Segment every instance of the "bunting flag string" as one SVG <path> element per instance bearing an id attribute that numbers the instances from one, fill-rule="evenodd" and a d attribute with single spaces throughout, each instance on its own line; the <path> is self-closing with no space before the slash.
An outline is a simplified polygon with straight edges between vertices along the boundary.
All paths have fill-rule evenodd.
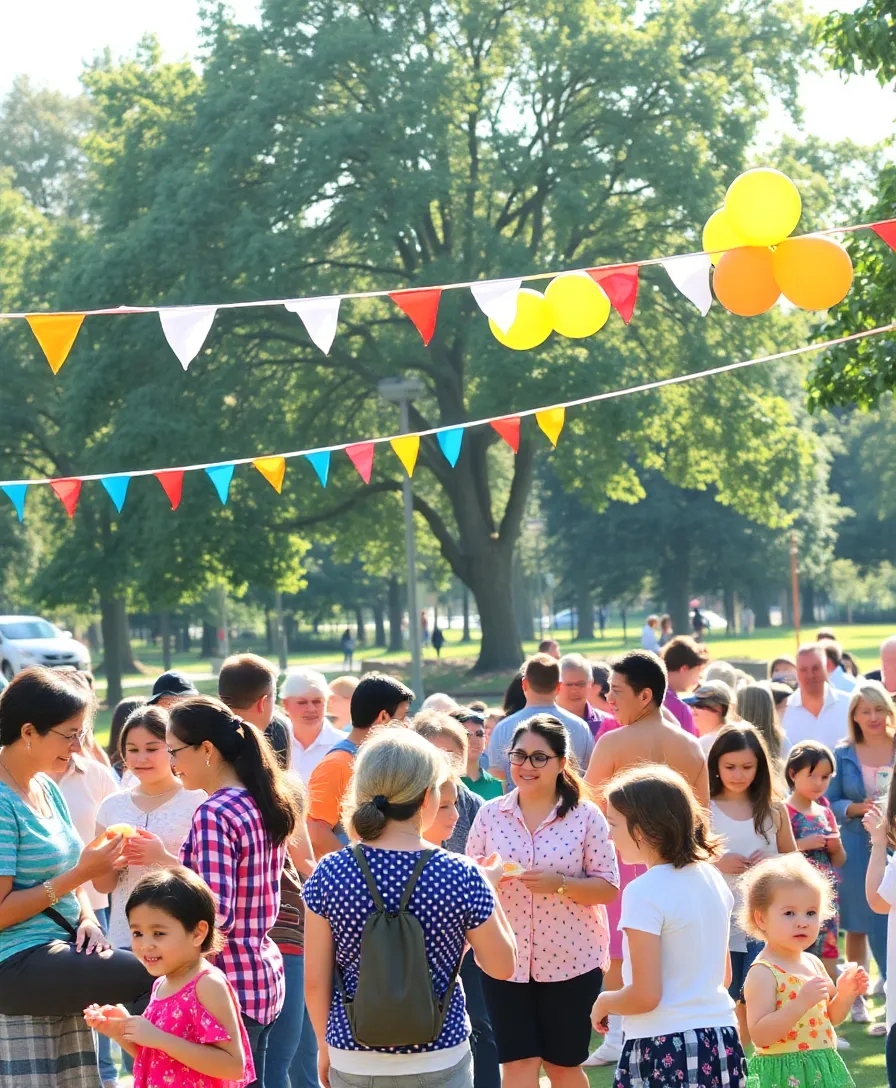
<path id="1" fill-rule="evenodd" d="M 175 510 L 180 503 L 185 472 L 203 471 L 210 477 L 222 502 L 228 501 L 230 483 L 236 467 L 251 465 L 281 494 L 287 460 L 302 456 L 311 463 L 322 485 L 326 488 L 332 452 L 344 451 L 366 484 L 370 483 L 376 446 L 388 443 L 410 477 L 414 473 L 422 438 L 433 436 L 449 464 L 454 468 L 459 457 L 465 432 L 473 428 L 489 426 L 517 453 L 519 447 L 522 419 L 534 416 L 537 424 L 555 448 L 564 426 L 568 409 L 690 382 L 746 368 L 812 353 L 896 331 L 896 322 L 752 359 L 733 362 L 701 371 L 654 380 L 637 385 L 590 395 L 561 403 L 523 410 L 515 414 L 484 418 L 407 434 L 395 435 L 268 456 L 233 459 L 226 461 L 161 469 L 134 470 L 129 472 L 81 475 L 77 477 L 0 481 L 0 488 L 11 501 L 20 520 L 24 518 L 25 500 L 28 488 L 49 484 L 72 518 L 74 514 L 84 482 L 100 482 L 121 513 L 131 479 L 137 477 L 156 476 Z"/>
<path id="2" fill-rule="evenodd" d="M 342 301 L 388 297 L 410 318 L 428 347 L 435 331 L 442 292 L 454 290 L 469 290 L 483 314 L 506 336 L 516 320 L 519 294 L 523 284 L 555 279 L 567 272 L 587 273 L 602 289 L 625 324 L 631 323 L 637 299 L 641 269 L 662 264 L 675 286 L 706 315 L 712 302 L 708 279 L 709 264 L 726 252 L 731 253 L 742 247 L 723 249 L 706 248 L 689 253 L 598 266 L 538 272 L 517 277 L 460 282 L 398 290 L 348 291 L 338 295 L 218 303 L 213 305 L 129 306 L 54 312 L 2 312 L 0 320 L 26 319 L 55 375 L 66 361 L 86 317 L 158 313 L 164 335 L 185 371 L 202 350 L 218 311 L 279 306 L 299 315 L 313 344 L 326 355 L 330 353 L 336 334 Z M 791 235 L 788 241 L 870 230 L 896 250 L 896 218 L 879 221 L 829 228 L 800 236 Z"/>

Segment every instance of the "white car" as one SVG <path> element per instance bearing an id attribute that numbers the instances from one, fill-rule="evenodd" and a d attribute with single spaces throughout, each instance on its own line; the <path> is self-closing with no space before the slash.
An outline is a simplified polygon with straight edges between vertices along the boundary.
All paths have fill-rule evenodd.
<path id="1" fill-rule="evenodd" d="M 72 637 L 71 633 L 62 631 L 44 619 L 34 616 L 0 616 L 0 670 L 9 681 L 20 671 L 32 665 L 43 665 L 51 667 L 70 666 L 82 671 L 90 669 L 90 654 L 87 647 Z"/>

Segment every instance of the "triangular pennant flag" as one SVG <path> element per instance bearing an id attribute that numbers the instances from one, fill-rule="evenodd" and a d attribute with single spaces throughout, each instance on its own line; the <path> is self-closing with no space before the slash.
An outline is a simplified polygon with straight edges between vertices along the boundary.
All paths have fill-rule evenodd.
<path id="1" fill-rule="evenodd" d="M 78 503 L 82 484 L 81 479 L 71 478 L 50 479 L 50 485 L 57 496 L 63 504 L 70 518 L 72 518 Z"/>
<path id="2" fill-rule="evenodd" d="M 452 468 L 455 467 L 460 454 L 464 433 L 464 428 L 458 427 L 437 432 L 437 440 L 442 451 Z"/>
<path id="3" fill-rule="evenodd" d="M 518 452 L 520 441 L 520 416 L 512 416 L 494 420 L 490 422 L 491 427 L 509 444 L 515 454 Z"/>
<path id="4" fill-rule="evenodd" d="M 540 428 L 548 437 L 553 447 L 555 447 L 565 422 L 565 407 L 547 409 L 536 413 L 536 419 Z"/>
<path id="5" fill-rule="evenodd" d="M 494 322 L 499 329 L 506 334 L 516 320 L 518 295 L 522 282 L 521 278 L 511 279 L 493 280 L 474 283 L 471 287 L 471 292 L 483 313 Z"/>
<path id="6" fill-rule="evenodd" d="M 126 498 L 131 477 L 126 476 L 113 476 L 102 478 L 100 482 L 112 500 L 118 512 L 122 511 Z"/>
<path id="7" fill-rule="evenodd" d="M 329 354 L 336 334 L 341 298 L 337 296 L 324 296 L 319 298 L 299 299 L 284 303 L 287 310 L 296 314 L 300 317 L 311 340 L 325 355 Z"/>
<path id="8" fill-rule="evenodd" d="M 628 265 L 605 270 L 591 269 L 587 272 L 605 292 L 611 304 L 626 324 L 630 323 L 635 308 L 639 285 L 639 269 L 637 265 Z"/>
<path id="9" fill-rule="evenodd" d="M 442 288 L 414 289 L 390 293 L 389 297 L 395 302 L 412 321 L 423 339 L 424 345 L 428 346 L 435 332 L 438 311 Z"/>
<path id="10" fill-rule="evenodd" d="M 305 455 L 307 459 L 311 464 L 315 471 L 320 481 L 322 487 L 326 488 L 327 484 L 331 453 L 328 451 L 316 451 Z"/>
<path id="11" fill-rule="evenodd" d="M 409 477 L 412 477 L 419 452 L 420 440 L 419 435 L 408 435 L 392 439 L 390 444 L 404 467 Z"/>
<path id="12" fill-rule="evenodd" d="M 346 447 L 345 451 L 363 480 L 365 484 L 369 484 L 371 476 L 374 456 L 374 442 L 364 442 L 351 445 Z"/>
<path id="13" fill-rule="evenodd" d="M 209 467 L 205 470 L 207 475 L 213 484 L 220 500 L 223 506 L 227 504 L 229 496 L 229 492 L 235 468 L 236 467 L 232 464 Z"/>
<path id="14" fill-rule="evenodd" d="M 871 229 L 894 250 L 896 250 L 896 221 L 884 222 L 871 225 Z"/>
<path id="15" fill-rule="evenodd" d="M 209 333 L 216 314 L 216 306 L 196 306 L 194 307 L 172 307 L 159 310 L 159 316 L 163 332 L 170 346 L 186 371 L 202 348 Z"/>
<path id="16" fill-rule="evenodd" d="M 277 493 L 281 494 L 286 465 L 284 457 L 266 457 L 253 460 L 252 464 L 271 485 Z"/>
<path id="17" fill-rule="evenodd" d="M 85 314 L 37 314 L 25 318 L 45 355 L 54 375 L 58 373 L 70 352 L 84 319 Z"/>
<path id="18" fill-rule="evenodd" d="M 711 257 L 707 254 L 701 253 L 678 257 L 661 262 L 676 288 L 698 308 L 704 317 L 708 314 L 712 304 L 709 276 L 711 265 Z"/>
<path id="19" fill-rule="evenodd" d="M 18 516 L 20 522 L 24 522 L 24 510 L 25 502 L 28 486 L 27 484 L 9 484 L 2 486 L 2 490 L 6 494 L 13 504 Z"/>
<path id="20" fill-rule="evenodd" d="M 182 497 L 184 473 L 184 470 L 168 470 L 166 471 L 158 472 L 154 474 L 158 480 L 170 501 L 172 510 L 176 510 L 180 503 Z"/>

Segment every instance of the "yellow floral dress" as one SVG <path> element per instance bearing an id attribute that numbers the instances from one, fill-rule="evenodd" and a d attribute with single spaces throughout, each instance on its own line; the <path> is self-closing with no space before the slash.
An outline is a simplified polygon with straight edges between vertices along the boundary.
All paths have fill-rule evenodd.
<path id="1" fill-rule="evenodd" d="M 826 999 L 809 1009 L 780 1040 L 765 1047 L 756 1047 L 754 1055 L 749 1061 L 749 1074 L 747 1088 L 853 1088 L 854 1083 L 836 1048 L 837 1037 L 829 1016 Z M 796 1000 L 805 980 L 764 959 L 757 959 L 753 966 L 762 965 L 774 975 L 777 990 L 776 1011 Z"/>

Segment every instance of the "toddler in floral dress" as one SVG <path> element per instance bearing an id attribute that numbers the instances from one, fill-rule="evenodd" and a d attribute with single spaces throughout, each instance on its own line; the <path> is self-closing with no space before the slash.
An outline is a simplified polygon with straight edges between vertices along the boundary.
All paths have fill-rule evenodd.
<path id="1" fill-rule="evenodd" d="M 84 1013 L 89 1026 L 113 1039 L 134 1057 L 134 1088 L 243 1088 L 255 1079 L 249 1040 L 241 1019 L 238 1000 L 226 977 L 204 957 L 215 952 L 220 940 L 215 928 L 215 901 L 209 888 L 197 875 L 180 867 L 155 871 L 141 880 L 127 901 L 126 912 L 131 930 L 133 951 L 156 978 L 149 1004 L 142 1016 L 131 1016 L 123 1006 L 90 1006 Z"/>

